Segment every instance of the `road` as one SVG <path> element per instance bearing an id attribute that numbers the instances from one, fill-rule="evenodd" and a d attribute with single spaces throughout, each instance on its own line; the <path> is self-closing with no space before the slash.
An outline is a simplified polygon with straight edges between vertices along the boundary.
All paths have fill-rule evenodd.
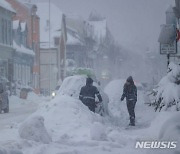
<path id="1" fill-rule="evenodd" d="M 0 130 L 1 130 L 10 126 L 13 124 L 21 122 L 24 120 L 31 114 L 37 110 L 38 104 L 36 103 L 30 102 L 32 103 L 25 102 L 27 101 L 21 102 L 14 102 L 11 98 L 10 100 L 10 112 L 8 113 L 4 113 L 0 114 Z"/>

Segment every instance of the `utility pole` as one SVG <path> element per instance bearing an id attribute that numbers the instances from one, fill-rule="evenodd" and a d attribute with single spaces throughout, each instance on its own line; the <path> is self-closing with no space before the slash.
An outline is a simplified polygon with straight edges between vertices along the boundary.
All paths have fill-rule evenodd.
<path id="1" fill-rule="evenodd" d="M 49 1 L 49 52 L 50 56 L 49 57 L 49 93 L 51 96 L 51 67 L 52 61 L 51 48 L 51 30 L 50 32 L 51 28 L 51 5 L 50 0 Z"/>
<path id="2" fill-rule="evenodd" d="M 170 54 L 168 52 L 167 57 L 167 68 L 169 66 L 170 60 Z"/>

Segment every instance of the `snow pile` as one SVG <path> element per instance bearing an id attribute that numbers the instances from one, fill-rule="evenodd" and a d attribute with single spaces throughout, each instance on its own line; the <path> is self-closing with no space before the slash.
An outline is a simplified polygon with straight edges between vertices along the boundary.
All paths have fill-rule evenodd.
<path id="1" fill-rule="evenodd" d="M 166 110 L 171 107 L 172 109 L 172 106 L 175 107 L 175 110 L 179 110 L 179 106 L 178 104 L 180 100 L 180 85 L 179 87 L 180 81 L 180 66 L 173 63 L 170 63 L 169 67 L 168 68 L 168 72 L 166 76 L 162 78 L 158 85 L 157 89 L 155 89 L 155 101 L 151 103 L 154 105 L 155 105 L 155 110 L 159 109 L 160 111 L 163 107 Z"/>
<path id="2" fill-rule="evenodd" d="M 99 122 L 95 122 L 91 127 L 90 132 L 92 141 L 93 140 L 101 141 L 106 140 L 106 136 L 107 138 L 104 126 L 100 123 Z"/>
<path id="3" fill-rule="evenodd" d="M 125 104 L 120 102 L 120 99 L 123 92 L 123 88 L 125 81 L 125 80 L 120 79 L 122 80 L 114 80 L 109 83 L 105 88 L 105 93 L 108 94 L 109 99 L 109 103 L 108 105 L 110 113 L 114 114 L 112 115 L 116 117 L 120 117 L 122 118 L 126 116 L 126 113 L 123 111 L 124 105 L 122 107 L 122 104 Z"/>
<path id="4" fill-rule="evenodd" d="M 75 98 L 79 98 L 79 95 L 81 87 L 85 86 L 86 80 L 86 76 L 84 75 L 85 76 L 79 75 L 75 75 L 77 76 L 71 76 L 66 78 L 63 82 L 58 92 L 58 94 L 63 95 L 65 94 L 71 96 Z"/>
<path id="5" fill-rule="evenodd" d="M 19 133 L 20 137 L 24 139 L 31 140 L 38 142 L 41 142 L 47 144 L 51 142 L 52 140 L 47 131 L 44 125 L 44 118 L 41 116 L 34 116 L 29 118 L 24 122 L 22 123 L 19 129 Z"/>
<path id="6" fill-rule="evenodd" d="M 72 97 L 70 97 L 66 95 L 57 95 L 52 101 L 47 103 L 34 114 L 36 115 L 40 115 L 44 117 L 45 121 L 44 120 L 45 124 L 46 127 L 49 131 L 52 136 L 53 140 L 61 140 L 65 138 L 76 138 L 78 133 L 79 138 L 86 138 L 90 136 L 89 130 L 91 126 L 94 121 L 101 121 L 101 117 L 100 116 L 89 111 L 87 107 L 83 105 L 81 101 Z"/>
<path id="7" fill-rule="evenodd" d="M 176 154 L 180 153 L 180 118 L 179 120 L 180 113 L 176 112 L 160 112 L 151 124 L 151 127 L 148 129 L 147 134 L 151 134 L 151 136 L 149 136 L 148 140 L 159 141 L 173 142 L 177 142 L 177 147 L 174 149 L 153 149 L 149 151 L 148 150 L 148 154 L 155 154 L 153 153 L 160 154 L 167 154 L 171 153 L 172 154 Z"/>
<path id="8" fill-rule="evenodd" d="M 176 114 L 172 114 L 174 115 L 172 116 L 163 124 L 159 135 L 159 139 L 170 141 L 177 141 L 179 140 L 180 142 L 180 120 L 179 116 L 180 118 L 180 113 L 174 113 Z"/>
<path id="9" fill-rule="evenodd" d="M 0 147 L 0 154 L 23 154 L 21 151 L 13 149 L 14 150 L 10 149 L 12 150 L 9 149 L 6 149 L 2 147 Z"/>

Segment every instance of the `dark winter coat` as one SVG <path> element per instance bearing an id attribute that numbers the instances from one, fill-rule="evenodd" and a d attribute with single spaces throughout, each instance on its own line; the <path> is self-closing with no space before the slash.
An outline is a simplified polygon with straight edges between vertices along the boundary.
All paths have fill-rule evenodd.
<path id="1" fill-rule="evenodd" d="M 123 93 L 121 99 L 121 100 L 125 100 L 124 99 L 126 96 L 126 100 L 129 101 L 133 101 L 137 102 L 137 89 L 131 76 L 129 77 L 128 78 L 125 84 L 124 83 Z"/>
<path id="2" fill-rule="evenodd" d="M 79 98 L 85 105 L 89 106 L 89 104 L 94 104 L 95 106 L 95 96 L 97 96 L 99 100 L 99 102 L 102 102 L 102 98 L 98 90 L 95 86 L 92 85 L 93 81 L 91 78 L 87 78 L 86 83 L 86 85 L 81 88 Z"/>

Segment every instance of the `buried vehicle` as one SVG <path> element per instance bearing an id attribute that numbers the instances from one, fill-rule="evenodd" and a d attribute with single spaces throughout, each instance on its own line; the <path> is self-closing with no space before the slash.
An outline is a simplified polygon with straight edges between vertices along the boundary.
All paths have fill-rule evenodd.
<path id="1" fill-rule="evenodd" d="M 65 78 L 62 84 L 57 93 L 57 95 L 68 95 L 77 99 L 79 99 L 79 94 L 81 89 L 86 83 L 86 78 L 88 78 L 84 75 L 75 75 L 73 76 L 72 76 Z M 96 82 L 93 82 L 93 86 L 94 84 L 98 89 L 102 97 L 102 103 L 98 103 L 96 106 L 97 106 L 95 110 L 95 112 L 103 116 L 109 115 L 108 108 L 109 99 L 106 93 L 105 94 Z M 98 100 L 97 97 L 96 100 Z"/>
<path id="2" fill-rule="evenodd" d="M 3 110 L 5 112 L 3 113 L 8 113 L 9 111 L 9 103 L 8 94 L 6 90 L 6 86 L 2 83 L 0 83 L 0 112 L 1 114 Z"/>

